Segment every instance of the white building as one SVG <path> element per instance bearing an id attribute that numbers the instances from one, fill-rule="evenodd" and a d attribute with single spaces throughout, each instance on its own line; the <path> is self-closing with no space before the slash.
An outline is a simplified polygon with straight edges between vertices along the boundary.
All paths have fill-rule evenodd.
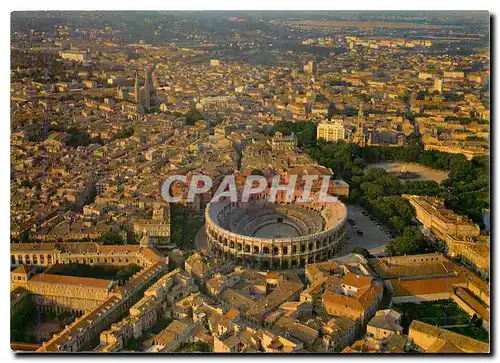
<path id="1" fill-rule="evenodd" d="M 319 124 L 317 128 L 317 140 L 322 139 L 329 142 L 334 141 L 345 140 L 345 131 L 344 124 L 342 119 L 334 119 L 330 121 L 324 121 Z"/>

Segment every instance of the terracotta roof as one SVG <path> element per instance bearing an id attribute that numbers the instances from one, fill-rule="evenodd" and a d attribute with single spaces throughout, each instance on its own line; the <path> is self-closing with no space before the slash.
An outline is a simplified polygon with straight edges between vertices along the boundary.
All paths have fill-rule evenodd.
<path id="1" fill-rule="evenodd" d="M 325 291 L 322 297 L 323 303 L 327 305 L 330 304 L 346 305 L 351 308 L 358 311 L 362 312 L 366 311 L 383 292 L 383 286 L 379 283 L 373 283 L 369 285 L 364 285 L 358 292 L 355 296 L 349 296 L 345 295 L 329 290 Z"/>
<path id="2" fill-rule="evenodd" d="M 362 312 L 364 311 L 363 307 L 356 298 L 336 293 L 330 291 L 326 291 L 322 297 L 324 305 L 329 305 L 333 304 L 340 305 L 344 305 L 353 309 Z"/>
<path id="3" fill-rule="evenodd" d="M 12 271 L 11 272 L 11 273 L 15 273 L 28 274 L 31 269 L 29 269 L 23 264 L 19 266 Z"/>
<path id="4" fill-rule="evenodd" d="M 98 289 L 108 290 L 111 285 L 111 281 L 107 280 L 91 278 L 83 277 L 66 276 L 49 274 L 42 274 L 35 274 L 29 281 L 31 283 L 45 283 L 52 284 L 71 285 L 75 285 L 85 287 L 100 288 Z"/>
<path id="5" fill-rule="evenodd" d="M 477 301 L 475 297 L 462 287 L 457 287 L 456 294 L 459 297 L 479 315 L 486 321 L 488 322 L 490 321 L 488 309 L 484 307 L 481 303 Z"/>
<path id="6" fill-rule="evenodd" d="M 341 282 L 343 284 L 355 287 L 359 289 L 363 287 L 370 286 L 373 278 L 370 276 L 361 276 L 351 273 L 347 273 L 344 277 Z"/>
<path id="7" fill-rule="evenodd" d="M 452 293 L 455 284 L 465 283 L 465 280 L 463 276 L 459 275 L 460 276 L 453 277 L 430 279 L 406 280 L 391 279 L 390 281 L 393 287 L 393 297 L 420 295 L 443 293 Z"/>
<path id="8" fill-rule="evenodd" d="M 94 242 L 69 242 L 65 243 L 59 243 L 55 245 L 57 249 L 58 249 L 62 252 L 78 253 L 87 252 L 97 252 L 98 249 L 100 245 Z"/>
<path id="9" fill-rule="evenodd" d="M 236 334 L 234 334 L 223 340 L 224 345 L 228 347 L 228 348 L 232 348 L 237 345 L 240 344 L 240 341 Z"/>
<path id="10" fill-rule="evenodd" d="M 166 258 L 159 253 L 159 252 L 152 248 L 148 247 L 145 247 L 141 252 L 142 255 L 148 260 L 152 263 L 157 262 L 165 262 Z"/>
<path id="11" fill-rule="evenodd" d="M 398 324 L 397 320 L 402 315 L 393 310 L 388 309 L 386 310 L 382 310 L 377 312 L 375 316 L 369 321 L 368 326 L 372 326 L 378 328 L 392 331 L 397 333 L 402 331 L 403 327 Z"/>
<path id="12" fill-rule="evenodd" d="M 277 279 L 279 276 L 279 274 L 275 272 L 269 272 L 266 274 L 266 278 L 269 279 Z"/>
<path id="13" fill-rule="evenodd" d="M 98 245 L 96 250 L 103 252 L 124 252 L 129 251 L 127 252 L 133 253 L 138 252 L 141 246 L 137 245 Z"/>
<path id="14" fill-rule="evenodd" d="M 238 310 L 234 308 L 230 308 L 226 313 L 225 315 L 228 319 L 233 320 L 235 318 L 240 314 L 239 310 Z"/>
<path id="15" fill-rule="evenodd" d="M 167 326 L 168 327 L 163 330 L 158 334 L 154 337 L 152 339 L 162 345 L 167 346 L 174 340 L 176 335 L 184 332 L 189 325 L 188 323 L 179 320 L 175 320 Z"/>
<path id="16" fill-rule="evenodd" d="M 41 252 L 45 252 L 57 250 L 56 245 L 53 243 L 11 243 L 11 252 L 25 252 L 25 251 L 30 253 L 38 251 Z"/>
<path id="17" fill-rule="evenodd" d="M 409 328 L 409 337 L 412 338 L 412 332 L 424 333 L 427 337 L 436 339 L 436 341 L 441 340 L 454 345 L 454 346 L 459 348 L 462 352 L 473 353 L 486 353 L 490 351 L 489 344 L 469 337 L 427 324 L 417 320 L 413 320 Z M 434 351 L 432 352 L 437 352 L 443 349 L 454 351 L 454 347 L 450 345 L 446 345 L 435 342 L 428 347 Z"/>
<path id="18" fill-rule="evenodd" d="M 463 353 L 463 351 L 453 343 L 445 341 L 445 340 L 438 339 L 425 351 L 428 353 Z"/>
<path id="19" fill-rule="evenodd" d="M 40 348 L 40 344 L 26 343 L 11 343 L 11 350 L 15 352 L 20 351 L 20 352 L 31 351 L 35 351 Z"/>
<path id="20" fill-rule="evenodd" d="M 319 332 L 315 329 L 303 324 L 298 321 L 293 319 L 286 316 L 282 316 L 273 326 L 273 329 L 278 329 L 283 332 L 288 333 L 292 336 L 306 344 L 311 343 L 319 336 Z"/>

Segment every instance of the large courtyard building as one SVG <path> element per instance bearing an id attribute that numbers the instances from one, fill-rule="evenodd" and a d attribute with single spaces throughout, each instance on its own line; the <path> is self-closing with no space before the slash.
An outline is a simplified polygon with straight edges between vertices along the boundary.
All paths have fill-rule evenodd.
<path id="1" fill-rule="evenodd" d="M 454 213 L 450 210 L 445 208 L 443 202 L 437 198 L 411 195 L 406 197 L 415 208 L 417 219 L 422 223 L 425 228 L 433 233 L 439 238 L 445 240 L 447 235 L 451 236 L 458 239 L 470 239 L 480 235 L 480 230 L 479 226 L 473 223 L 466 217 Z"/>

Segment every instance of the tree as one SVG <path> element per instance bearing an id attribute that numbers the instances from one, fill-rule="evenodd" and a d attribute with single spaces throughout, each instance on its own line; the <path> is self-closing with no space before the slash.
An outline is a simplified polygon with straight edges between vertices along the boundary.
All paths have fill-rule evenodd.
<path id="1" fill-rule="evenodd" d="M 386 247 L 386 251 L 390 256 L 408 255 L 417 254 L 426 252 L 428 245 L 427 241 L 418 228 L 413 226 L 405 227 L 402 236 L 401 236 L 390 241 Z"/>
<path id="2" fill-rule="evenodd" d="M 119 281 L 121 285 L 122 284 L 129 279 L 133 275 L 141 270 L 140 266 L 139 266 L 135 264 L 129 264 L 123 268 L 118 271 L 114 279 Z"/>
<path id="3" fill-rule="evenodd" d="M 471 319 L 470 324 L 472 326 L 477 328 L 481 327 L 483 323 L 483 319 L 476 314 L 474 314 Z"/>
<path id="4" fill-rule="evenodd" d="M 196 121 L 202 120 L 203 118 L 203 116 L 199 110 L 197 109 L 195 104 L 193 102 L 190 107 L 190 111 L 186 114 L 186 124 L 189 125 L 194 125 Z"/>
<path id="5" fill-rule="evenodd" d="M 403 232 L 406 225 L 404 219 L 399 216 L 391 216 L 388 221 L 391 227 L 397 231 L 398 233 L 402 233 Z"/>
<path id="6" fill-rule="evenodd" d="M 364 194 L 370 199 L 376 199 L 384 195 L 384 188 L 378 184 L 377 184 L 373 182 L 366 182 L 361 184 L 361 188 Z"/>
<path id="7" fill-rule="evenodd" d="M 138 242 L 135 233 L 132 231 L 127 231 L 127 244 L 138 244 Z"/>
<path id="8" fill-rule="evenodd" d="M 472 182 L 475 178 L 476 174 L 474 169 L 472 163 L 466 159 L 464 155 L 460 154 L 456 154 L 451 157 L 451 178 L 452 182 Z"/>
<path id="9" fill-rule="evenodd" d="M 29 243 L 31 242 L 29 230 L 27 230 L 23 232 L 21 236 L 21 243 Z"/>
<path id="10" fill-rule="evenodd" d="M 98 239 L 98 241 L 103 243 L 105 245 L 116 245 L 123 244 L 123 240 L 121 236 L 118 233 L 110 231 L 110 232 L 103 233 Z"/>

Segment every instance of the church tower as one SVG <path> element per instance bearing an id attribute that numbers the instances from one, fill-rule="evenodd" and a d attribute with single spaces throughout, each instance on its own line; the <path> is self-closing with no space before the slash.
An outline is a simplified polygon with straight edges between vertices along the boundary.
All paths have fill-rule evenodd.
<path id="1" fill-rule="evenodd" d="M 153 89 L 153 93 L 156 93 L 156 88 L 157 90 L 160 86 L 156 70 L 157 70 L 157 66 L 155 65 L 153 68 L 152 75 Z"/>
<path id="2" fill-rule="evenodd" d="M 145 71 L 145 75 L 144 94 L 144 109 L 149 110 L 151 106 L 151 91 L 152 87 L 151 74 L 149 69 Z"/>
<path id="3" fill-rule="evenodd" d="M 134 99 L 137 104 L 140 104 L 140 95 L 139 78 L 137 70 L 135 76 L 134 93 Z"/>
<path id="4" fill-rule="evenodd" d="M 365 126 L 364 125 L 364 116 L 363 105 L 361 102 L 360 105 L 358 113 L 358 122 L 356 132 L 354 138 L 354 142 L 360 147 L 365 147 L 366 145 L 366 136 L 364 130 Z"/>

